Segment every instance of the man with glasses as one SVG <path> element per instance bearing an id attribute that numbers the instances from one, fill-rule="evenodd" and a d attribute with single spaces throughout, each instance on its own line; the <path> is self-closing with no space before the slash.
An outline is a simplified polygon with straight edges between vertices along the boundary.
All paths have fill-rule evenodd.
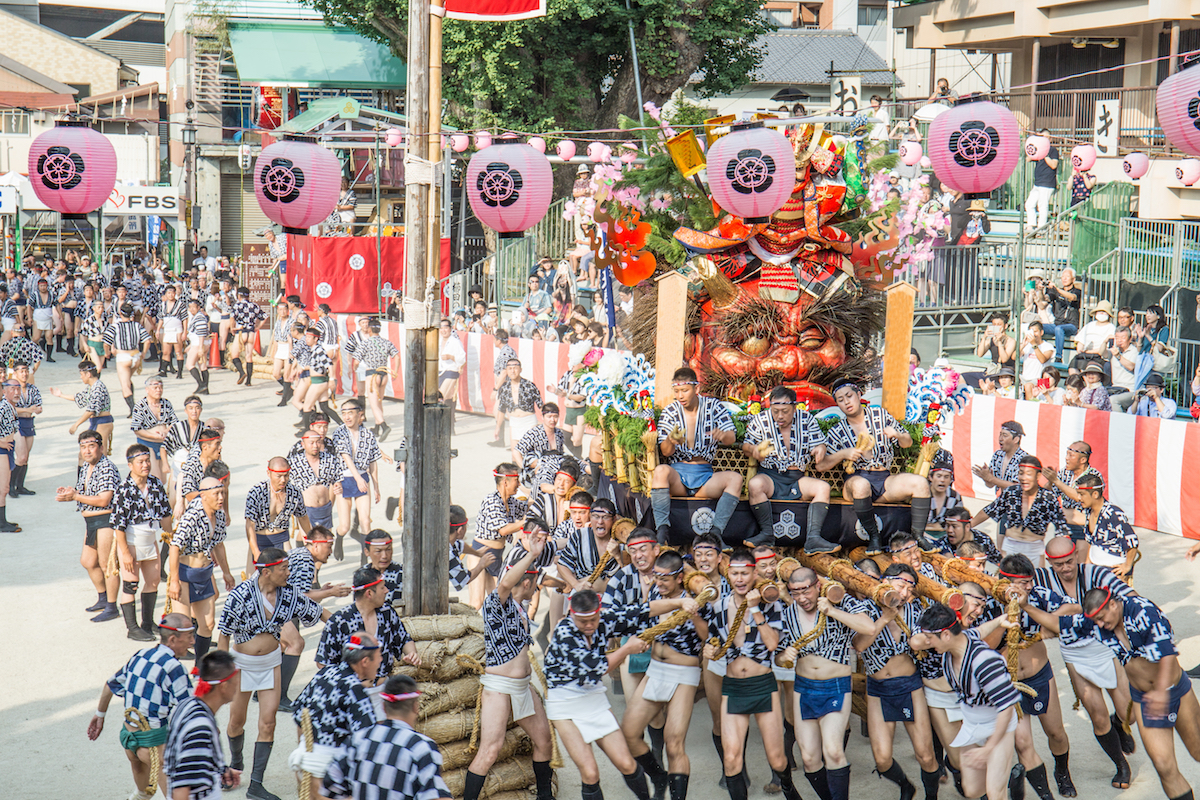
<path id="1" fill-rule="evenodd" d="M 793 663 L 795 690 L 781 701 L 793 705 L 793 717 L 805 775 L 819 797 L 825 800 L 849 800 L 850 766 L 845 754 L 843 734 L 850 720 L 852 688 L 850 656 L 852 636 L 856 633 L 870 635 L 874 630 L 874 623 L 860 602 L 848 597 L 838 607 L 821 594 L 821 581 L 811 569 L 802 566 L 793 571 L 787 582 L 791 603 L 783 614 L 783 626 L 775 663 Z M 813 635 L 822 616 L 825 623 L 819 634 Z"/>
<path id="2" fill-rule="evenodd" d="M 684 561 L 677 552 L 659 553 L 654 531 L 640 528 L 631 535 L 628 548 L 635 565 L 650 563 L 647 573 L 650 583 L 639 595 L 648 606 L 646 627 L 656 624 L 675 611 L 682 609 L 691 616 L 682 625 L 662 634 L 652 642 L 644 679 L 631 691 L 626 691 L 626 709 L 621 725 L 629 751 L 654 783 L 657 796 L 668 786 L 672 800 L 686 800 L 691 762 L 684 748 L 700 678 L 700 653 L 708 634 L 708 611 L 685 593 L 683 581 Z M 665 747 L 668 760 L 665 766 L 643 739 L 643 729 L 650 729 L 652 744 Z M 665 717 L 665 726 L 656 729 L 651 723 L 658 717 Z M 609 583 L 610 590 L 622 573 Z"/>
<path id="3" fill-rule="evenodd" d="M 333 555 L 338 562 L 344 558 L 343 543 L 345 535 L 350 532 L 352 510 L 357 511 L 359 530 L 371 530 L 372 488 L 374 504 L 380 502 L 380 494 L 377 463 L 383 456 L 374 433 L 363 425 L 364 409 L 357 400 L 349 399 L 341 405 L 341 414 L 344 424 L 335 430 L 332 439 L 337 454 L 341 459 L 345 467 L 341 493 L 336 502 L 338 512 L 337 533 Z"/>
<path id="4" fill-rule="evenodd" d="M 718 445 L 734 445 L 737 433 L 731 415 L 719 398 L 700 395 L 698 376 L 694 370 L 684 367 L 676 370 L 671 380 L 675 401 L 665 409 L 658 423 L 658 442 L 660 462 L 652 474 L 650 496 L 659 543 L 680 544 L 669 540 L 671 496 L 718 499 L 710 531 L 723 539 L 724 530 L 739 502 L 744 478 L 740 472 L 728 471 L 714 473 L 712 464 Z M 754 545 L 773 540 L 773 523 L 748 540 Z"/>
<path id="5" fill-rule="evenodd" d="M 1131 778 L 1130 768 L 1125 755 L 1135 752 L 1136 745 L 1127 728 L 1132 722 L 1128 678 L 1110 650 L 1096 638 L 1088 637 L 1075 642 L 1060 641 L 1060 649 L 1076 696 L 1089 715 L 1097 740 L 1117 769 L 1111 784 L 1116 788 L 1128 788 Z M 1082 562 L 1078 542 L 1066 536 L 1056 536 L 1048 542 L 1045 554 L 1051 566 L 1036 570 L 1035 581 L 1037 585 L 1077 603 L 1093 588 L 1107 589 L 1122 598 L 1134 597 L 1134 591 L 1107 568 Z M 1106 690 L 1113 700 L 1114 713 L 1109 713 L 1104 696 Z"/>
<path id="6" fill-rule="evenodd" d="M 1045 768 L 1033 745 L 1030 717 L 1035 715 L 1039 720 L 1055 762 L 1054 774 L 1059 794 L 1064 797 L 1075 797 L 1076 793 L 1069 767 L 1069 740 L 1064 726 L 1057 685 L 1044 640 L 1048 634 L 1030 613 L 1023 613 L 1019 619 L 1021 633 L 1025 643 L 1019 651 L 1016 680 L 1033 690 L 1033 695 L 1023 693 L 1020 700 L 1023 715 L 1018 724 L 1017 737 L 1018 754 L 1026 772 L 1026 777 L 1042 800 L 1051 800 Z M 1010 554 L 1001 562 L 998 575 L 1011 582 L 1014 594 L 1021 599 L 1022 604 L 1060 615 L 1079 613 L 1079 606 L 1063 596 L 1036 585 L 1036 570 L 1031 560 L 1023 554 Z M 984 640 L 999 649 L 1005 640 L 1007 632 L 998 628 Z"/>
<path id="7" fill-rule="evenodd" d="M 854 647 L 862 654 L 867 675 L 867 721 L 872 751 L 878 773 L 900 787 L 902 797 L 911 797 L 915 788 L 893 755 L 896 722 L 904 722 L 922 773 L 922 782 L 927 800 L 937 799 L 941 771 L 932 744 L 932 729 L 920 674 L 915 661 L 921 657 L 910 650 L 909 638 L 916 629 L 927 604 L 916 596 L 917 574 L 906 562 L 890 564 L 883 574 L 883 581 L 900 596 L 901 604 L 898 608 L 883 607 L 873 602 L 865 602 L 865 613 L 875 622 L 871 632 L 855 634 Z"/>
<path id="8" fill-rule="evenodd" d="M 1028 455 L 1020 446 L 1024 433 L 1023 426 L 1013 419 L 1002 424 L 998 436 L 998 448 L 993 454 L 988 465 L 977 465 L 972 467 L 972 473 L 981 479 L 998 494 L 1008 487 L 1016 484 L 1020 461 Z"/>
<path id="9" fill-rule="evenodd" d="M 1086 475 L 1092 475 L 1103 480 L 1103 475 L 1090 465 L 1091 445 L 1084 441 L 1077 441 L 1070 444 L 1067 448 L 1062 469 L 1057 471 L 1050 465 L 1043 467 L 1043 473 L 1048 483 L 1055 491 L 1060 501 L 1071 538 L 1081 546 L 1082 554 L 1086 557 L 1089 547 L 1086 534 L 1087 515 L 1084 510 L 1077 482 Z"/>

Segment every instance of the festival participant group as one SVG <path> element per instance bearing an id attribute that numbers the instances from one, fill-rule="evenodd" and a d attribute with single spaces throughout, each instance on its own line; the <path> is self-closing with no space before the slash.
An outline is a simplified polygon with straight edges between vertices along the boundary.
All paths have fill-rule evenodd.
<path id="1" fill-rule="evenodd" d="M 831 387 L 841 417 L 820 425 L 786 385 L 774 388 L 741 437 L 726 405 L 701 393 L 697 373 L 680 367 L 658 427 L 658 466 L 652 473 L 644 525 L 621 514 L 629 505 L 603 476 L 600 438 L 583 423 L 582 351 L 557 383 L 541 389 L 525 377 L 512 350 L 500 354 L 495 444 L 509 452 L 480 480 L 495 488 L 476 509 L 450 508 L 448 583 L 483 614 L 485 647 L 477 749 L 465 775 L 463 798 L 479 800 L 512 721 L 529 735 L 537 800 L 554 797 L 553 738 L 578 771 L 584 800 L 631 793 L 640 800 L 714 796 L 715 788 L 690 786 L 691 757 L 720 759 L 722 792 L 737 800 L 762 793 L 844 800 L 876 771 L 900 796 L 1025 797 L 1028 785 L 1040 800 L 1077 795 L 1062 707 L 1078 700 L 1090 720 L 1099 753 L 1111 763 L 1111 787 L 1128 789 L 1139 740 L 1169 799 L 1193 798 L 1176 756 L 1176 733 L 1191 759 L 1200 760 L 1200 711 L 1163 610 L 1132 588 L 1139 541 L 1123 511 L 1110 503 L 1086 442 L 1073 442 L 1064 455 L 1026 452 L 1020 423 L 1004 422 L 991 463 L 970 468 L 996 495 L 973 516 L 953 488 L 954 460 L 939 450 L 926 476 L 898 470 L 898 450 L 914 445 L 908 430 L 849 382 Z M 0 415 L 0 531 L 17 533 L 32 491 L 24 487 L 43 401 L 35 376 L 42 361 L 81 353 L 80 387 L 47 389 L 78 406 L 79 475 L 54 497 L 79 511 L 84 539 L 80 561 L 96 591 L 92 622 L 123 621 L 127 638 L 146 644 L 103 685 L 87 736 L 100 738 L 115 696 L 136 713 L 112 721 L 136 785 L 129 797 L 207 798 L 242 790 L 256 800 L 294 795 L 297 784 L 267 786 L 270 759 L 285 758 L 314 797 L 449 799 L 437 746 L 419 732 L 421 690 L 400 667 L 422 665 L 402 614 L 403 570 L 393 557 L 402 528 L 372 521 L 386 485 L 402 497 L 403 477 L 379 444 L 391 436 L 382 395 L 400 360 L 376 318 L 362 317 L 345 337 L 325 306 L 305 310 L 298 297 L 281 298 L 270 321 L 231 279 L 199 269 L 177 284 L 147 270 L 74 273 L 35 265 L 0 289 L 1 355 L 9 366 Z M 233 509 L 222 419 L 213 415 L 208 372 L 230 366 L 251 386 L 256 338 L 271 358 L 280 407 L 296 411 L 296 428 Z M 873 764 L 847 759 L 856 675 L 865 677 L 865 718 Z M 798 553 L 815 566 L 835 560 L 863 578 L 844 587 L 787 557 Z M 719 447 L 738 448 L 758 465 L 753 476 L 713 467 Z M 360 561 L 349 585 L 321 581 L 322 567 L 348 558 Z M 681 527 L 671 510 L 690 498 L 709 501 L 711 513 Z M 444 344 L 440 385 L 451 392 L 465 361 Z M 691 726 L 709 725 L 713 749 L 688 753 Z M 122 391 L 130 436 L 116 428 L 109 386 Z M 307 686 L 292 686 L 307 649 L 319 670 Z M 771 774 L 752 775 L 747 751 L 761 742 Z M 1048 657 L 1058 646 L 1073 690 L 1067 694 Z M 937 566 L 948 560 L 980 577 L 959 583 Z M 601 780 L 600 753 L 623 776 L 624 788 Z M 356 394 L 337 396 L 337 375 L 353 375 Z M 312 722 L 312 747 L 298 734 L 305 716 Z M 304 631 L 320 629 L 317 647 L 307 648 Z M 60 325 L 82 304 L 79 326 Z M 785 509 L 803 525 L 780 526 Z M 532 680 L 540 663 L 547 688 Z M 401 502 L 388 497 L 388 520 Z"/>

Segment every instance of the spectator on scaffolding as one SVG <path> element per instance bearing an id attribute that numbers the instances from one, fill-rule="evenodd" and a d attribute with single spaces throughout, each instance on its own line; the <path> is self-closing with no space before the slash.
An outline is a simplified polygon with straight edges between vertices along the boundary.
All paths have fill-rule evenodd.
<path id="1" fill-rule="evenodd" d="M 1110 397 L 1113 405 L 1117 410 L 1126 411 L 1133 402 L 1135 386 L 1135 374 L 1137 359 L 1137 346 L 1133 343 L 1131 328 L 1119 324 L 1115 330 L 1113 346 L 1109 350 L 1109 369 L 1111 380 Z"/>
<path id="2" fill-rule="evenodd" d="M 918 121 L 915 116 L 910 118 L 905 122 L 900 122 L 893 129 L 891 138 L 900 142 L 910 141 L 918 143 L 922 141 L 922 135 L 918 127 Z M 913 181 L 922 175 L 923 169 L 919 162 L 910 166 L 898 161 L 892 172 L 900 177 L 900 188 L 904 191 L 909 190 L 912 186 Z"/>
<path id="3" fill-rule="evenodd" d="M 1032 187 L 1025 203 L 1026 221 L 1026 235 L 1048 223 L 1052 197 L 1057 187 L 1057 176 L 1061 156 L 1059 150 L 1051 143 L 1047 156 L 1035 162 Z M 1039 135 L 1050 140 L 1050 131 L 1044 128 L 1038 131 Z M 1034 160 L 1031 156 L 1029 160 Z"/>
<path id="4" fill-rule="evenodd" d="M 1147 417 L 1156 417 L 1166 419 L 1174 418 L 1177 411 L 1177 405 L 1175 401 L 1165 395 L 1165 381 L 1162 375 L 1151 372 L 1146 379 L 1144 387 L 1135 393 L 1136 401 L 1129 408 L 1127 413 Z"/>
<path id="5" fill-rule="evenodd" d="M 1164 376 L 1174 368 L 1174 350 L 1167 346 L 1169 334 L 1165 312 L 1161 305 L 1153 304 L 1147 307 L 1144 317 L 1145 325 L 1134 324 L 1133 332 L 1137 345 L 1138 354 L 1135 372 L 1135 390 L 1140 389 L 1146 384 L 1148 375 L 1157 374 Z"/>
<path id="6" fill-rule="evenodd" d="M 937 79 L 934 91 L 927 101 L 927 104 L 940 103 L 948 105 L 953 105 L 958 99 L 958 94 L 951 89 L 948 79 L 943 77 Z"/>
<path id="7" fill-rule="evenodd" d="M 1062 378 L 1058 369 L 1051 365 L 1045 365 L 1039 378 L 1033 387 L 1033 399 L 1046 404 L 1063 405 L 1064 390 L 1061 386 Z"/>
<path id="8" fill-rule="evenodd" d="M 1128 306 L 1123 306 L 1116 311 L 1116 325 L 1119 327 L 1123 326 L 1128 328 L 1132 331 L 1135 321 L 1134 313 L 1132 308 Z"/>
<path id="9" fill-rule="evenodd" d="M 1071 206 L 1073 207 L 1088 200 L 1098 181 L 1097 177 L 1088 170 L 1074 172 L 1072 176 L 1070 185 L 1071 199 Z"/>
<path id="10" fill-rule="evenodd" d="M 1068 378 L 1067 387 L 1077 386 L 1076 402 L 1070 403 L 1064 402 L 1064 405 L 1075 405 L 1086 408 L 1104 411 L 1112 411 L 1113 407 L 1107 387 L 1103 383 L 1104 375 L 1103 370 L 1099 363 L 1093 362 L 1086 365 L 1081 375 L 1073 375 Z"/>
<path id="11" fill-rule="evenodd" d="M 1112 304 L 1106 300 L 1100 300 L 1092 310 L 1092 319 L 1082 327 L 1075 337 L 1076 347 L 1076 356 L 1071 360 L 1070 368 L 1073 373 L 1082 372 L 1086 364 L 1103 362 L 1113 339 L 1116 327 L 1112 320 Z"/>
<path id="12" fill-rule="evenodd" d="M 536 275 L 531 275 L 528 280 L 528 292 L 522 304 L 525 318 L 525 337 L 529 336 L 533 330 L 549 321 L 553 305 L 550 295 L 541 288 L 541 279 Z"/>
<path id="13" fill-rule="evenodd" d="M 884 104 L 884 99 L 879 95 L 873 95 L 870 99 L 871 117 L 873 121 L 867 138 L 872 144 L 888 141 L 891 119 L 888 111 Z"/>
<path id="14" fill-rule="evenodd" d="M 1003 312 L 994 312 L 991 317 L 988 326 L 982 332 L 977 343 L 975 353 L 976 357 L 982 357 L 986 354 L 991 358 L 992 366 L 988 369 L 989 373 L 994 373 L 1005 367 L 1015 370 L 1016 360 L 1017 342 L 1015 338 L 1009 335 L 1007 331 L 1007 318 Z"/>
<path id="15" fill-rule="evenodd" d="M 1053 324 L 1044 324 L 1044 331 L 1047 338 L 1053 336 L 1055 362 L 1061 362 L 1063 351 L 1067 337 L 1073 337 L 1079 330 L 1082 291 L 1082 287 L 1077 283 L 1075 271 L 1069 267 L 1061 270 L 1059 285 L 1049 285 L 1046 289 L 1046 296 L 1050 304 L 1053 315 Z"/>
<path id="16" fill-rule="evenodd" d="M 950 220 L 949 242 L 956 246 L 948 253 L 947 275 L 943 288 L 943 296 L 951 299 L 954 303 L 970 305 L 979 301 L 979 284 L 978 251 L 985 235 L 991 232 L 991 223 L 986 213 L 985 201 L 979 199 L 969 200 L 960 192 L 954 190 L 947 208 Z"/>
<path id="17" fill-rule="evenodd" d="M 1044 326 L 1053 322 L 1053 314 L 1046 292 L 1046 281 L 1040 269 L 1027 270 L 1027 277 L 1024 294 L 1023 308 L 1020 319 L 1021 323 L 1019 334 L 1023 337 L 1027 331 L 1029 324 L 1035 321 L 1041 322 Z"/>
<path id="18" fill-rule="evenodd" d="M 1043 340 L 1044 331 L 1043 324 L 1037 320 L 1030 324 L 1021 346 L 1022 366 L 1021 379 L 1024 399 L 1035 400 L 1034 389 L 1041 376 L 1044 365 L 1050 361 L 1053 354 L 1053 345 Z"/>

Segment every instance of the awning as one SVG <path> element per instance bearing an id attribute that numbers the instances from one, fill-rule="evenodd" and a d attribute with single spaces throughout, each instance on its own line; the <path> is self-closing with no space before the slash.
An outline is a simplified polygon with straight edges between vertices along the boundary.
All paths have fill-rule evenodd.
<path id="1" fill-rule="evenodd" d="M 240 82 L 246 85 L 261 85 L 297 88 L 403 89 L 406 84 L 406 69 L 404 63 L 393 55 L 385 45 L 370 40 L 347 28 L 325 26 L 322 22 L 278 21 L 229 22 L 229 34 Z"/>

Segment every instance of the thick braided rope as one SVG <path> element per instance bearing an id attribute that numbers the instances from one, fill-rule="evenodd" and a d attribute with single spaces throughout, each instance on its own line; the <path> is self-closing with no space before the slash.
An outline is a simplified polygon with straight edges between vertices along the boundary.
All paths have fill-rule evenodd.
<path id="1" fill-rule="evenodd" d="M 692 615 L 683 609 L 677 609 L 664 620 L 636 635 L 648 643 L 652 643 L 658 636 L 686 624 Z M 710 585 L 700 592 L 695 599 L 700 603 L 704 604 L 716 599 L 716 589 Z"/>
<path id="2" fill-rule="evenodd" d="M 819 612 L 813 628 L 790 645 L 799 651 L 824 633 L 827 623 L 827 613 Z M 841 585 L 831 581 L 821 585 L 820 596 L 825 597 L 831 585 Z M 792 669 L 795 665 L 794 661 L 789 662 L 785 660 L 778 665 L 786 669 Z"/>
<path id="3" fill-rule="evenodd" d="M 313 749 L 315 739 L 312 727 L 311 718 L 309 709 L 305 707 L 302 712 L 302 718 L 301 727 L 303 734 L 305 747 L 306 751 L 311 753 Z M 305 771 L 301 771 L 300 776 L 299 796 L 300 800 L 311 800 L 311 774 Z"/>
<path id="4" fill-rule="evenodd" d="M 959 558 L 955 557 L 946 560 L 943 564 L 941 574 L 942 582 L 949 585 L 954 582 L 948 577 L 948 571 L 951 566 L 966 568 L 967 566 L 965 562 Z"/>
<path id="5" fill-rule="evenodd" d="M 477 751 L 481 725 L 481 706 L 483 687 L 481 681 L 477 689 L 475 704 L 475 713 L 468 748 L 471 753 Z M 456 660 L 458 664 L 478 675 L 484 674 L 485 670 L 484 665 L 472 656 L 464 654 L 456 654 Z"/>
<path id="6" fill-rule="evenodd" d="M 911 630 L 904 620 L 902 613 L 898 613 L 894 621 L 898 627 L 907 639 L 911 639 L 913 634 Z M 928 655 L 928 651 L 918 650 L 912 653 L 917 660 L 922 660 Z"/>
<path id="7" fill-rule="evenodd" d="M 561 755 L 558 737 L 555 725 L 553 721 L 549 721 L 551 732 L 551 741 L 552 749 L 550 765 L 552 769 L 558 769 L 563 767 L 564 763 Z M 548 694 L 548 683 L 540 662 L 530 654 L 530 662 L 543 688 L 543 698 Z"/>
<path id="8" fill-rule="evenodd" d="M 151 761 L 149 778 L 145 792 L 150 796 L 154 796 L 157 792 L 158 777 L 161 770 L 161 759 L 158 747 L 149 747 Z M 124 715 L 125 721 L 142 732 L 151 730 L 148 720 L 137 708 L 126 708 Z"/>
<path id="9" fill-rule="evenodd" d="M 1019 657 L 1020 651 L 1041 640 L 1041 632 L 1026 637 L 1019 624 L 1019 619 L 1021 612 L 1019 599 L 1014 598 L 1008 602 L 1006 613 L 1010 622 L 1017 623 L 1006 631 L 1006 664 L 1015 687 L 1024 694 L 1036 698 L 1037 692 L 1026 684 L 1018 680 Z M 1023 713 L 1018 706 L 1018 717 Z"/>
<path id="10" fill-rule="evenodd" d="M 612 555 L 611 551 L 606 549 L 602 555 L 596 566 L 586 580 L 587 583 L 591 584 L 598 580 L 606 567 L 612 559 Z"/>
<path id="11" fill-rule="evenodd" d="M 717 660 L 723 658 L 734 640 L 744 620 L 744 617 L 748 607 L 748 600 L 743 600 L 736 611 L 734 621 L 730 628 L 730 632 L 727 639 L 724 643 L 720 643 L 718 639 L 714 637 L 711 641 L 719 644 L 713 660 Z"/>

